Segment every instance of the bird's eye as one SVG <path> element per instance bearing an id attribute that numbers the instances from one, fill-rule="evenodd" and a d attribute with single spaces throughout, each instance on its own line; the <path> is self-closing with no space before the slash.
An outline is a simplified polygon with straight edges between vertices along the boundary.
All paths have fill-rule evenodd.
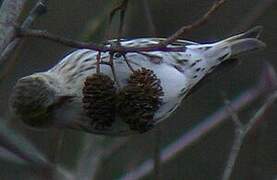
<path id="1" fill-rule="evenodd" d="M 116 53 L 114 54 L 115 58 L 119 58 L 123 55 L 120 53 Z"/>

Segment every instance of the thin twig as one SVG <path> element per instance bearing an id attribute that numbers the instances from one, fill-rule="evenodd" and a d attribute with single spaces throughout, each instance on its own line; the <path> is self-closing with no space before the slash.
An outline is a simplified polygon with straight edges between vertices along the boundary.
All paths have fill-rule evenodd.
<path id="1" fill-rule="evenodd" d="M 14 154 L 21 159 L 25 161 L 38 167 L 44 168 L 45 166 L 49 166 L 49 162 L 44 155 L 35 148 L 27 139 L 8 128 L 4 123 L 3 119 L 0 118 L 1 121 L 0 126 L 0 146 L 6 149 L 10 152 Z"/>
<path id="2" fill-rule="evenodd" d="M 114 79 L 114 80 L 119 88 L 121 87 L 120 84 L 120 83 L 117 78 L 116 72 L 114 66 L 114 57 L 113 59 L 114 53 L 110 53 L 109 62 L 111 69 Z"/>
<path id="3" fill-rule="evenodd" d="M 162 173 L 161 168 L 161 137 L 162 133 L 161 128 L 159 125 L 158 128 L 157 126 L 154 132 L 155 139 L 154 150 L 154 179 L 156 180 L 160 180 L 162 179 L 161 176 L 162 178 L 161 171 Z"/>
<path id="4" fill-rule="evenodd" d="M 49 161 L 53 164 L 57 165 L 59 162 L 61 154 L 61 151 L 64 139 L 64 130 L 58 129 L 54 129 L 55 133 L 54 131 L 53 135 L 52 139 L 53 138 L 51 145 L 53 147 L 49 149 L 52 151 L 50 153 L 52 154 L 48 155 L 51 157 L 49 157 Z"/>
<path id="5" fill-rule="evenodd" d="M 31 27 L 31 26 L 36 19 L 37 18 L 41 16 L 47 12 L 47 8 L 48 0 L 39 0 L 32 9 L 27 17 L 24 21 L 21 26 L 21 28 L 25 29 Z"/>
<path id="6" fill-rule="evenodd" d="M 222 180 L 226 180 L 230 179 L 231 174 L 233 170 L 236 160 L 239 154 L 240 149 L 243 143 L 243 138 L 244 140 L 245 135 L 243 131 L 239 129 L 236 129 L 235 133 L 234 140 L 232 147 L 231 146 L 231 151 L 228 158 L 227 163 L 224 170 Z"/>
<path id="7" fill-rule="evenodd" d="M 276 0 L 264 0 L 262 1 L 257 1 L 257 5 L 255 5 L 255 7 L 249 10 L 245 15 L 240 18 L 240 21 L 238 26 L 232 30 L 232 33 L 239 32 L 241 32 L 249 28 L 255 21 L 256 20 L 265 13 L 267 9 L 271 7 L 274 2 L 276 2 Z"/>
<path id="8" fill-rule="evenodd" d="M 182 26 L 179 30 L 169 37 L 166 40 L 161 42 L 160 45 L 167 45 L 174 42 L 175 41 L 179 38 L 191 32 L 201 26 L 205 24 L 211 17 L 226 1 L 227 0 L 216 0 L 208 11 L 201 17 L 197 20 L 192 23 L 193 24 Z"/>
<path id="9" fill-rule="evenodd" d="M 14 51 L 11 51 L 13 49 L 8 47 L 6 48 L 10 50 L 10 51 L 11 52 L 4 51 L 3 54 L 0 55 L 0 58 L 2 57 L 4 58 L 0 59 L 0 65 L 1 67 L 2 63 L 1 65 L 2 62 L 5 63 L 5 61 L 9 59 L 8 63 L 5 64 L 5 68 L 3 69 L 2 70 L 0 74 L 0 85 L 1 83 L 4 79 L 5 79 L 15 66 L 17 62 L 19 53 L 18 54 L 19 48 L 14 49 Z M 12 46 L 17 44 L 16 43 L 16 41 L 13 41 L 13 42 L 9 44 L 9 46 L 12 45 Z M 23 42 L 19 43 L 18 47 L 19 47 L 23 44 L 21 43 Z M 12 53 L 12 54 L 9 53 L 13 52 Z M 15 44 L 13 44 L 14 42 Z"/>
<path id="10" fill-rule="evenodd" d="M 21 29 L 25 29 L 29 28 L 38 17 L 45 13 L 46 13 L 46 8 L 48 1 L 49 0 L 39 0 L 30 12 L 29 14 L 22 24 L 20 28 Z M 1 50 L 0 59 L 0 65 L 4 64 L 5 63 L 12 52 L 14 52 L 17 47 L 19 46 L 20 42 L 20 38 L 18 38 L 17 33 L 15 26 L 14 27 L 14 32 L 13 37 L 6 47 L 5 46 L 2 52 Z"/>
<path id="11" fill-rule="evenodd" d="M 123 0 L 120 4 L 114 7 L 111 11 L 109 17 L 109 18 L 110 23 L 112 21 L 114 16 L 117 11 L 121 10 L 126 8 L 128 3 L 128 0 Z"/>
<path id="12" fill-rule="evenodd" d="M 232 119 L 236 125 L 236 126 L 241 127 L 243 127 L 243 125 L 240 119 L 239 118 L 238 114 L 236 113 L 230 103 L 230 99 L 229 101 L 227 98 L 224 98 L 224 103 L 226 107 L 227 110 L 231 116 Z"/>
<path id="13" fill-rule="evenodd" d="M 21 13 L 26 2 L 26 0 L 4 0 L 1 5 L 0 12 L 1 10 L 0 19 L 0 25 L 1 23 L 0 30 L 0 53 L 1 55 L 3 51 L 6 47 L 15 37 L 15 27 L 17 23 L 19 17 Z"/>
<path id="14" fill-rule="evenodd" d="M 277 97 L 277 91 L 276 91 L 269 96 L 266 101 L 263 105 L 248 122 L 246 125 L 237 125 L 237 123 L 234 124 L 236 124 L 234 141 L 225 167 L 222 177 L 222 180 L 229 180 L 233 171 L 235 163 L 240 151 L 242 145 L 245 138 L 248 133 L 255 125 L 266 113 L 267 111 L 273 104 L 276 101 Z"/>
<path id="15" fill-rule="evenodd" d="M 127 47 L 117 46 L 113 47 L 111 46 L 109 47 L 93 43 L 89 43 L 77 41 L 70 39 L 64 38 L 50 33 L 46 31 L 40 30 L 22 30 L 22 29 L 18 32 L 18 36 L 23 37 L 35 37 L 45 39 L 59 43 L 70 47 L 79 48 L 85 48 L 97 51 L 106 52 L 116 52 L 123 53 L 134 52 L 138 52 L 145 51 L 143 52 L 156 51 L 172 51 L 170 52 L 177 51 L 175 52 L 184 51 L 186 47 L 181 47 L 173 48 L 165 47 L 169 44 L 173 42 L 185 34 L 186 34 L 206 23 L 211 16 L 224 4 L 226 0 L 217 0 L 212 6 L 203 16 L 196 21 L 189 25 L 181 27 L 179 30 L 164 41 L 160 42 L 159 44 L 143 47 Z"/>
<path id="16" fill-rule="evenodd" d="M 11 129 L 4 124 L 4 120 L 0 118 L 0 146 L 8 151 L 20 159 L 23 160 L 30 169 L 34 170 L 41 180 L 43 176 L 60 177 L 56 179 L 68 179 L 72 180 L 71 179 L 72 175 L 65 170 L 53 164 L 30 142 L 24 137 Z"/>
<path id="17" fill-rule="evenodd" d="M 249 132 L 254 126 L 262 116 L 272 105 L 276 100 L 277 98 L 277 93 L 276 91 L 269 96 L 264 104 L 258 111 L 250 121 L 246 124 L 245 129 L 246 132 Z"/>
<path id="18" fill-rule="evenodd" d="M 123 20 L 124 22 L 125 11 L 127 7 L 128 3 L 128 0 L 123 0 L 120 4 L 116 6 L 110 11 L 109 16 L 108 25 L 105 36 L 105 41 L 111 39 L 111 25 L 114 17 L 117 11 L 120 11 L 121 12 L 120 17 L 120 23 L 118 31 L 118 40 L 121 37 L 122 33 L 122 31 L 124 23 Z"/>
<path id="19" fill-rule="evenodd" d="M 84 144 L 81 150 L 81 155 L 78 161 L 77 170 L 74 174 L 75 174 L 75 179 L 86 180 L 90 180 L 95 178 L 97 171 L 98 171 L 101 164 L 102 157 L 103 145 L 106 140 L 106 137 L 101 137 L 93 136 L 90 134 L 86 134 L 84 138 Z"/>
<path id="20" fill-rule="evenodd" d="M 119 138 L 114 141 L 109 147 L 110 148 L 103 149 L 102 154 L 104 159 L 111 157 L 114 153 L 116 153 L 119 149 L 125 145 L 126 145 L 129 140 L 129 138 L 127 137 L 123 138 Z"/>
<path id="21" fill-rule="evenodd" d="M 126 12 L 129 0 L 123 0 L 121 8 L 120 17 L 120 22 L 118 32 L 118 36 L 117 40 L 118 38 L 117 42 L 120 43 L 120 38 L 121 38 L 123 34 L 124 22 Z"/>
<path id="22" fill-rule="evenodd" d="M 134 69 L 131 65 L 128 59 L 127 60 L 126 54 L 122 54 L 123 57 L 125 62 L 126 62 L 127 65 L 129 69 L 133 72 L 136 71 Z"/>
<path id="23" fill-rule="evenodd" d="M 127 143 L 128 138 L 112 139 L 112 143 L 107 143 L 108 139 L 105 137 L 92 136 L 91 134 L 87 134 L 84 139 L 84 146 L 82 147 L 81 156 L 78 163 L 75 180 L 76 179 L 87 180 L 95 179 L 95 177 L 97 173 L 101 167 L 103 160 L 104 160 L 109 157 L 120 148 Z"/>
<path id="24" fill-rule="evenodd" d="M 147 0 L 142 0 L 141 3 L 142 1 L 143 8 L 145 12 L 145 16 L 148 24 L 148 26 L 150 33 L 154 36 L 156 36 L 156 30 L 153 19 L 151 11 L 150 12 L 149 1 Z"/>
<path id="25" fill-rule="evenodd" d="M 100 70 L 101 56 L 101 52 L 99 51 L 96 57 L 96 61 L 97 59 L 96 64 L 96 73 L 99 74 L 100 74 Z"/>
<path id="26" fill-rule="evenodd" d="M 102 52 L 117 52 L 121 53 L 136 52 L 142 52 L 140 51 L 148 52 L 155 51 L 178 52 L 183 51 L 187 48 L 183 47 L 176 47 L 174 48 L 155 45 L 143 47 L 127 47 L 119 46 L 121 47 L 115 46 L 105 46 L 100 44 L 100 45 L 90 42 L 85 42 L 77 41 L 59 36 L 54 34 L 52 34 L 44 30 L 35 30 L 33 29 L 23 30 L 22 29 L 18 31 L 18 36 L 21 37 L 34 37 L 52 41 L 70 47 L 84 49 L 89 49 Z"/>

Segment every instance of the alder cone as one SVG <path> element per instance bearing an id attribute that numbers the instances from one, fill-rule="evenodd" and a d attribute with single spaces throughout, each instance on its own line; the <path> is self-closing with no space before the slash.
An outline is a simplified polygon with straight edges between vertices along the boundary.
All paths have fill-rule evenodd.
<path id="1" fill-rule="evenodd" d="M 153 127 L 153 120 L 155 112 L 158 110 L 162 102 L 161 98 L 164 94 L 159 80 L 152 70 L 147 69 L 143 68 L 133 72 L 128 81 L 128 84 L 118 93 L 117 100 L 117 112 L 124 122 L 129 123 L 130 129 L 138 131 L 142 133 L 147 131 Z"/>
<path id="2" fill-rule="evenodd" d="M 108 76 L 103 74 L 94 74 L 94 75 L 87 77 L 84 83 L 83 92 L 83 107 L 87 116 L 91 119 L 91 125 L 95 127 L 95 125 L 97 129 L 103 129 L 112 126 L 112 124 L 115 120 L 116 105 L 115 107 L 115 105 L 116 89 L 114 85 L 114 81 Z"/>

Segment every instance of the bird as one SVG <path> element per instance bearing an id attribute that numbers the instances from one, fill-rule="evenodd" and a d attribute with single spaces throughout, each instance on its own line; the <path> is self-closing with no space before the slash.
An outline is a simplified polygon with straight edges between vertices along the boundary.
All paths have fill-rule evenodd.
<path id="1" fill-rule="evenodd" d="M 106 135 L 127 135 L 133 132 L 123 122 L 118 122 L 110 128 L 101 130 L 92 128 L 88 123 L 82 104 L 83 95 L 82 90 L 85 81 L 88 76 L 96 73 L 97 69 L 97 58 L 99 52 L 89 49 L 77 49 L 67 55 L 59 62 L 49 70 L 33 74 L 19 79 L 16 83 L 10 97 L 9 106 L 14 115 L 30 126 L 36 129 L 44 129 L 52 126 L 76 129 L 92 133 Z M 186 40 L 177 40 L 167 46 L 170 47 L 184 47 L 183 51 L 174 52 L 169 51 L 137 52 L 129 52 L 124 55 L 120 53 L 116 53 L 112 54 L 115 72 L 117 80 L 119 86 L 126 86 L 128 79 L 132 72 L 130 65 L 134 71 L 142 68 L 151 69 L 159 79 L 163 90 L 162 103 L 154 115 L 153 121 L 157 124 L 168 118 L 180 105 L 183 100 L 198 83 L 222 64 L 232 60 L 242 54 L 255 50 L 264 48 L 266 44 L 258 39 L 262 31 L 262 26 L 257 26 L 247 31 L 216 42 L 202 44 Z M 165 40 L 164 38 L 137 38 L 133 39 L 120 39 L 120 45 L 123 47 L 143 47 L 155 45 Z M 114 79 L 113 72 L 108 64 L 110 59 L 111 53 L 102 51 L 99 64 L 100 72 Z M 111 40 L 106 43 L 107 47 L 119 40 Z M 129 63 L 125 63 L 127 58 Z"/>

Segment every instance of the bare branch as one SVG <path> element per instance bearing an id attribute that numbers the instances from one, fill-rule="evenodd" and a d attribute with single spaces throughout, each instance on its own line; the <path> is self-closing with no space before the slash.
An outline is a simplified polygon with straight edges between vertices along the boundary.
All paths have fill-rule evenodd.
<path id="1" fill-rule="evenodd" d="M 0 54 L 2 53 L 5 48 L 15 37 L 15 32 L 14 32 L 17 21 L 22 10 L 26 1 L 27 0 L 6 0 L 2 3 L 0 11 L 1 12 L 0 17 L 0 25 L 1 23 L 0 30 Z"/>
<path id="2" fill-rule="evenodd" d="M 21 28 L 25 29 L 30 27 L 36 19 L 37 18 L 46 13 L 47 12 L 47 8 L 48 0 L 39 0 L 32 9 L 27 17 L 24 21 L 22 25 L 21 24 Z"/>
<path id="3" fill-rule="evenodd" d="M 177 51 L 175 52 L 184 51 L 185 47 L 172 48 L 168 47 L 161 46 L 155 45 L 144 47 L 132 47 L 114 46 L 110 47 L 102 45 L 99 45 L 94 43 L 77 41 L 74 40 L 61 37 L 62 36 L 55 35 L 43 30 L 24 30 L 22 29 L 18 31 L 18 36 L 21 37 L 34 37 L 48 40 L 62 44 L 70 47 L 84 49 L 89 49 L 102 52 L 116 52 L 123 53 L 134 52 L 138 52 L 145 51 L 143 52 L 156 51 L 172 51 L 170 52 Z"/>
<path id="4" fill-rule="evenodd" d="M 243 126 L 243 125 L 240 119 L 239 118 L 238 114 L 236 113 L 230 103 L 230 100 L 229 100 L 225 98 L 224 101 L 227 111 L 229 111 L 230 114 L 232 119 L 234 122 L 236 126 L 237 127 L 242 128 Z"/>
<path id="5" fill-rule="evenodd" d="M 232 172 L 237 158 L 238 157 L 241 146 L 243 144 L 244 134 L 240 129 L 236 129 L 233 145 L 232 145 L 230 153 L 223 173 L 222 180 L 226 180 L 230 179 L 231 175 Z"/>
<path id="6" fill-rule="evenodd" d="M 76 174 L 75 179 L 89 180 L 94 179 L 98 171 L 102 164 L 100 163 L 106 158 L 107 158 L 120 148 L 127 143 L 128 139 L 129 138 L 125 138 L 113 139 L 112 142 L 106 142 L 109 141 L 106 137 L 103 137 L 91 136 L 91 134 L 87 134 L 84 139 L 85 144 L 82 149 L 81 156 L 79 159 L 77 170 L 75 174 Z"/>
<path id="7" fill-rule="evenodd" d="M 142 1 L 143 8 L 145 12 L 144 12 L 148 25 L 149 30 L 152 35 L 155 36 L 156 34 L 156 27 L 155 27 L 151 11 L 150 12 L 149 1 L 147 0 L 142 0 L 141 3 Z"/>
<path id="8" fill-rule="evenodd" d="M 25 138 L 16 132 L 8 128 L 4 123 L 3 119 L 0 118 L 0 146 L 20 159 L 28 165 L 31 169 L 35 170 L 36 174 L 41 180 L 42 176 L 52 177 L 60 177 L 56 179 L 60 179 L 71 179 L 72 175 L 63 169 L 59 167 L 54 165 L 50 162 L 48 160 L 34 145 Z"/>
<path id="9" fill-rule="evenodd" d="M 277 0 L 265 0 L 263 1 L 258 1 L 254 8 L 250 9 L 245 16 L 241 18 L 240 22 L 237 27 L 233 29 L 232 33 L 243 31 L 249 28 L 255 21 L 257 19 L 265 13 L 267 9 L 271 7 L 276 1 Z"/>
<path id="10" fill-rule="evenodd" d="M 2 44 L 0 41 L 0 65 L 1 65 L 6 62 L 6 61 L 11 53 L 19 46 L 20 40 L 17 35 L 16 21 L 13 21 L 13 26 L 9 27 L 12 28 L 12 32 L 9 33 L 11 34 L 5 36 L 8 42 L 4 45 L 1 47 L 1 43 Z M 39 0 L 29 14 L 22 24 L 20 28 L 22 29 L 26 29 L 30 27 L 32 25 L 36 18 L 37 18 L 46 12 L 46 7 L 48 0 Z M 10 38 L 7 36 L 11 36 Z"/>
<path id="11" fill-rule="evenodd" d="M 94 179 L 97 172 L 98 171 L 101 164 L 102 156 L 102 151 L 106 148 L 103 148 L 104 141 L 105 143 L 106 138 L 104 137 L 91 136 L 90 134 L 86 134 L 84 140 L 84 144 L 81 150 L 81 156 L 80 156 L 75 174 L 75 179 L 89 180 Z"/>
<path id="12" fill-rule="evenodd" d="M 118 5 L 113 8 L 110 12 L 109 15 L 108 26 L 106 31 L 105 40 L 107 40 L 111 39 L 111 25 L 114 17 L 117 11 L 120 11 L 120 22 L 118 32 L 118 41 L 122 35 L 122 32 L 124 24 L 125 10 L 126 12 L 129 0 L 122 0 L 122 2 Z"/>
<path id="13" fill-rule="evenodd" d="M 156 127 L 156 128 L 154 132 L 155 139 L 154 150 L 154 174 L 155 180 L 160 180 L 162 179 L 161 172 L 161 138 L 162 132 L 160 126 Z"/>
<path id="14" fill-rule="evenodd" d="M 129 139 L 128 137 L 124 138 L 119 138 L 115 140 L 114 141 L 110 146 L 109 144 L 109 148 L 103 149 L 102 153 L 103 157 L 104 158 L 108 158 L 116 152 L 121 148 L 128 143 Z"/>
<path id="15" fill-rule="evenodd" d="M 256 112 L 254 116 L 250 119 L 246 125 L 238 126 L 236 126 L 235 131 L 235 135 L 234 140 L 228 159 L 223 173 L 222 180 L 229 180 L 233 171 L 235 163 L 240 151 L 242 145 L 245 138 L 247 134 L 255 125 L 259 120 L 263 118 L 267 111 L 273 104 L 276 101 L 277 97 L 277 91 L 276 91 L 270 95 L 267 99 L 263 106 Z"/>
<path id="16" fill-rule="evenodd" d="M 186 47 L 181 47 L 173 48 L 165 47 L 169 44 L 175 41 L 179 38 L 185 34 L 190 32 L 196 28 L 200 27 L 202 25 L 207 22 L 210 17 L 225 3 L 225 0 L 217 0 L 212 6 L 201 18 L 189 25 L 181 27 L 179 30 L 164 41 L 163 41 L 158 44 L 144 47 L 123 47 L 121 46 L 109 47 L 93 43 L 89 43 L 77 41 L 70 39 L 65 38 L 55 35 L 52 34 L 46 31 L 38 30 L 32 30 L 20 29 L 19 33 L 18 34 L 19 37 L 35 37 L 45 39 L 56 42 L 62 44 L 66 46 L 77 48 L 83 48 L 104 52 L 116 52 L 123 53 L 134 52 L 138 52 L 145 51 L 143 52 L 156 51 L 171 51 L 171 52 L 175 51 L 179 52 L 180 51 L 184 51 Z"/>
<path id="17" fill-rule="evenodd" d="M 42 167 L 49 166 L 49 162 L 47 160 L 30 142 L 15 132 L 11 131 L 4 123 L 3 125 L 3 119 L 0 119 L 2 123 L 0 123 L 0 146 L 6 149 L 10 152 L 14 154 L 21 159 L 28 163 L 33 164 L 38 167 Z"/>
<path id="18" fill-rule="evenodd" d="M 217 10 L 224 4 L 226 0 L 216 0 L 212 6 L 202 17 L 195 21 L 191 24 L 190 25 L 186 25 L 180 28 L 179 30 L 169 37 L 164 41 L 159 44 L 165 46 L 175 41 L 179 38 L 191 32 L 197 28 L 201 26 L 206 23 Z"/>
<path id="19" fill-rule="evenodd" d="M 58 129 L 54 129 L 54 132 L 52 134 L 52 138 L 51 136 L 52 140 L 51 147 L 49 147 L 50 152 L 48 153 L 50 153 L 49 157 L 49 161 L 53 164 L 56 165 L 58 164 L 60 159 L 62 146 L 64 141 L 64 130 Z"/>
<path id="20" fill-rule="evenodd" d="M 121 5 L 120 20 L 120 22 L 118 32 L 118 43 L 120 39 L 121 38 L 123 33 L 124 21 L 127 8 L 129 0 L 123 0 L 122 4 Z"/>
<path id="21" fill-rule="evenodd" d="M 250 120 L 245 126 L 245 130 L 247 134 L 256 124 L 262 117 L 273 104 L 276 101 L 277 97 L 277 93 L 276 91 L 269 96 L 264 104 Z"/>

